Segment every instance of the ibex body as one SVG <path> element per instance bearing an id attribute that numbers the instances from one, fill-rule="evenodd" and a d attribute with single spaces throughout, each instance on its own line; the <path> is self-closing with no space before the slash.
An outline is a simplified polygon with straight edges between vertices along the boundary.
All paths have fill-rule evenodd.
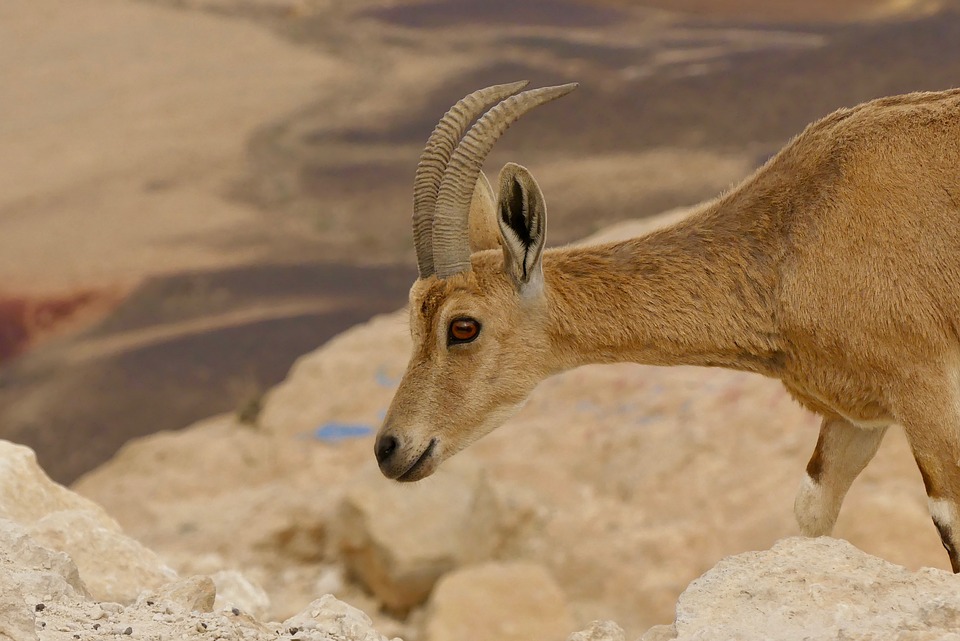
<path id="1" fill-rule="evenodd" d="M 836 112 L 809 127 L 746 181 L 675 225 L 643 237 L 600 245 L 544 250 L 546 212 L 542 192 L 526 169 L 509 163 L 501 172 L 497 197 L 479 170 L 494 141 L 523 111 L 571 91 L 573 85 L 514 94 L 523 85 L 503 85 L 472 93 L 448 113 L 429 141 L 418 170 L 414 222 L 420 276 L 409 294 L 413 355 L 376 442 L 376 454 L 384 475 L 408 482 L 426 477 L 445 459 L 504 422 L 543 378 L 583 364 L 625 361 L 661 365 L 683 364 L 735 368 L 778 378 L 798 401 L 823 417 L 820 435 L 794 507 L 802 530 L 807 535 L 829 534 L 849 486 L 875 453 L 889 424 L 904 427 L 924 481 L 932 515 L 955 571 L 960 571 L 960 114 L 960 91 L 913 94 L 883 99 Z M 468 124 L 490 105 L 499 102 L 462 137 Z"/>

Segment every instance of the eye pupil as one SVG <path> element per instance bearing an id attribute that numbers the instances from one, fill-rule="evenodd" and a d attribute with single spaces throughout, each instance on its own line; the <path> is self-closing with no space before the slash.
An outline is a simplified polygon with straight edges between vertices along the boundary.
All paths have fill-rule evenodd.
<path id="1" fill-rule="evenodd" d="M 469 319 L 459 319 L 453 321 L 450 326 L 450 336 L 456 341 L 469 341 L 475 338 L 479 331 L 479 325 L 475 320 Z"/>

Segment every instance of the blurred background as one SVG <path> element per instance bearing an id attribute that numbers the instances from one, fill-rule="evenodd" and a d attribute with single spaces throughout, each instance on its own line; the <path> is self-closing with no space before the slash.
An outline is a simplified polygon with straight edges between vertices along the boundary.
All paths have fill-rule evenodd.
<path id="1" fill-rule="evenodd" d="M 488 174 L 510 159 L 532 168 L 545 192 L 550 211 L 549 245 L 571 242 L 622 220 L 642 218 L 711 197 L 748 175 L 808 123 L 836 109 L 883 95 L 960 86 L 960 5 L 945 0 L 350 0 L 33 0 L 0 5 L 0 437 L 30 445 L 51 477 L 68 484 L 105 462 L 130 438 L 183 427 L 224 411 L 255 422 L 264 393 L 284 378 L 295 359 L 372 315 L 401 308 L 416 272 L 409 225 L 412 179 L 421 146 L 440 115 L 465 93 L 487 85 L 528 78 L 534 86 L 578 81 L 579 91 L 530 115 L 506 134 L 488 160 Z"/>

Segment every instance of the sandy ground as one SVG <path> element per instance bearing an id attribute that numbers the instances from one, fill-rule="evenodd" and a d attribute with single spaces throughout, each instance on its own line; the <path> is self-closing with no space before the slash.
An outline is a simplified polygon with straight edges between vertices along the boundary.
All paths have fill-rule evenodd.
<path id="1" fill-rule="evenodd" d="M 0 56 L 4 61 L 4 116 L 0 123 L 0 140 L 4 149 L 0 164 L 0 282 L 6 290 L 35 291 L 132 282 L 150 274 L 234 263 L 251 255 L 234 245 L 224 252 L 211 239 L 247 238 L 255 247 L 257 235 L 272 233 L 252 209 L 220 197 L 225 181 L 242 166 L 245 143 L 253 128 L 311 98 L 346 70 L 327 56 L 295 47 L 251 23 L 120 0 L 97 0 L 79 3 L 68 0 L 40 0 L 28 3 L 7 3 L 0 10 Z"/>
<path id="2" fill-rule="evenodd" d="M 179 427 L 210 414 L 244 407 L 281 378 L 295 358 L 351 324 L 401 305 L 413 273 L 409 225 L 410 183 L 422 143 L 442 111 L 466 92 L 487 84 L 528 77 L 534 85 L 580 80 L 580 91 L 533 114 L 509 131 L 486 164 L 491 175 L 508 159 L 530 166 L 546 191 L 551 217 L 550 244 L 567 243 L 608 225 L 709 198 L 746 175 L 806 124 L 836 108 L 880 95 L 953 86 L 960 75 L 960 16 L 929 1 L 860 0 L 842 4 L 727 0 L 668 3 L 615 0 L 443 1 L 217 0 L 41 0 L 0 6 L 0 58 L 7 62 L 0 94 L 0 327 L 0 435 L 30 443 L 53 476 L 64 482 L 101 461 L 129 436 Z"/>

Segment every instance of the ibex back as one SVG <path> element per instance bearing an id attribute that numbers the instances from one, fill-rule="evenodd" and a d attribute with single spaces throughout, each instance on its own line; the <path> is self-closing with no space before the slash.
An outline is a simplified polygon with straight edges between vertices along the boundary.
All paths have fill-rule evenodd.
<path id="1" fill-rule="evenodd" d="M 420 160 L 415 187 L 414 232 L 420 276 L 410 292 L 411 360 L 376 441 L 375 453 L 385 476 L 410 482 L 429 476 L 443 460 L 503 423 L 543 378 L 584 364 L 628 361 L 646 364 L 720 366 L 777 377 L 798 401 L 823 417 L 819 438 L 794 507 L 804 535 L 830 534 L 848 487 L 873 456 L 890 424 L 903 425 L 925 484 L 931 513 L 955 571 L 960 571 L 960 283 L 960 90 L 885 98 L 834 113 L 813 124 L 748 179 L 673 226 L 642 237 L 599 245 L 545 250 L 545 199 L 530 172 L 512 163 L 501 169 L 496 196 L 480 169 L 496 139 L 525 111 L 570 92 L 575 84 L 518 93 L 524 82 L 478 90 L 454 106 L 435 129 Z M 494 104 L 471 128 L 467 125 Z"/>

